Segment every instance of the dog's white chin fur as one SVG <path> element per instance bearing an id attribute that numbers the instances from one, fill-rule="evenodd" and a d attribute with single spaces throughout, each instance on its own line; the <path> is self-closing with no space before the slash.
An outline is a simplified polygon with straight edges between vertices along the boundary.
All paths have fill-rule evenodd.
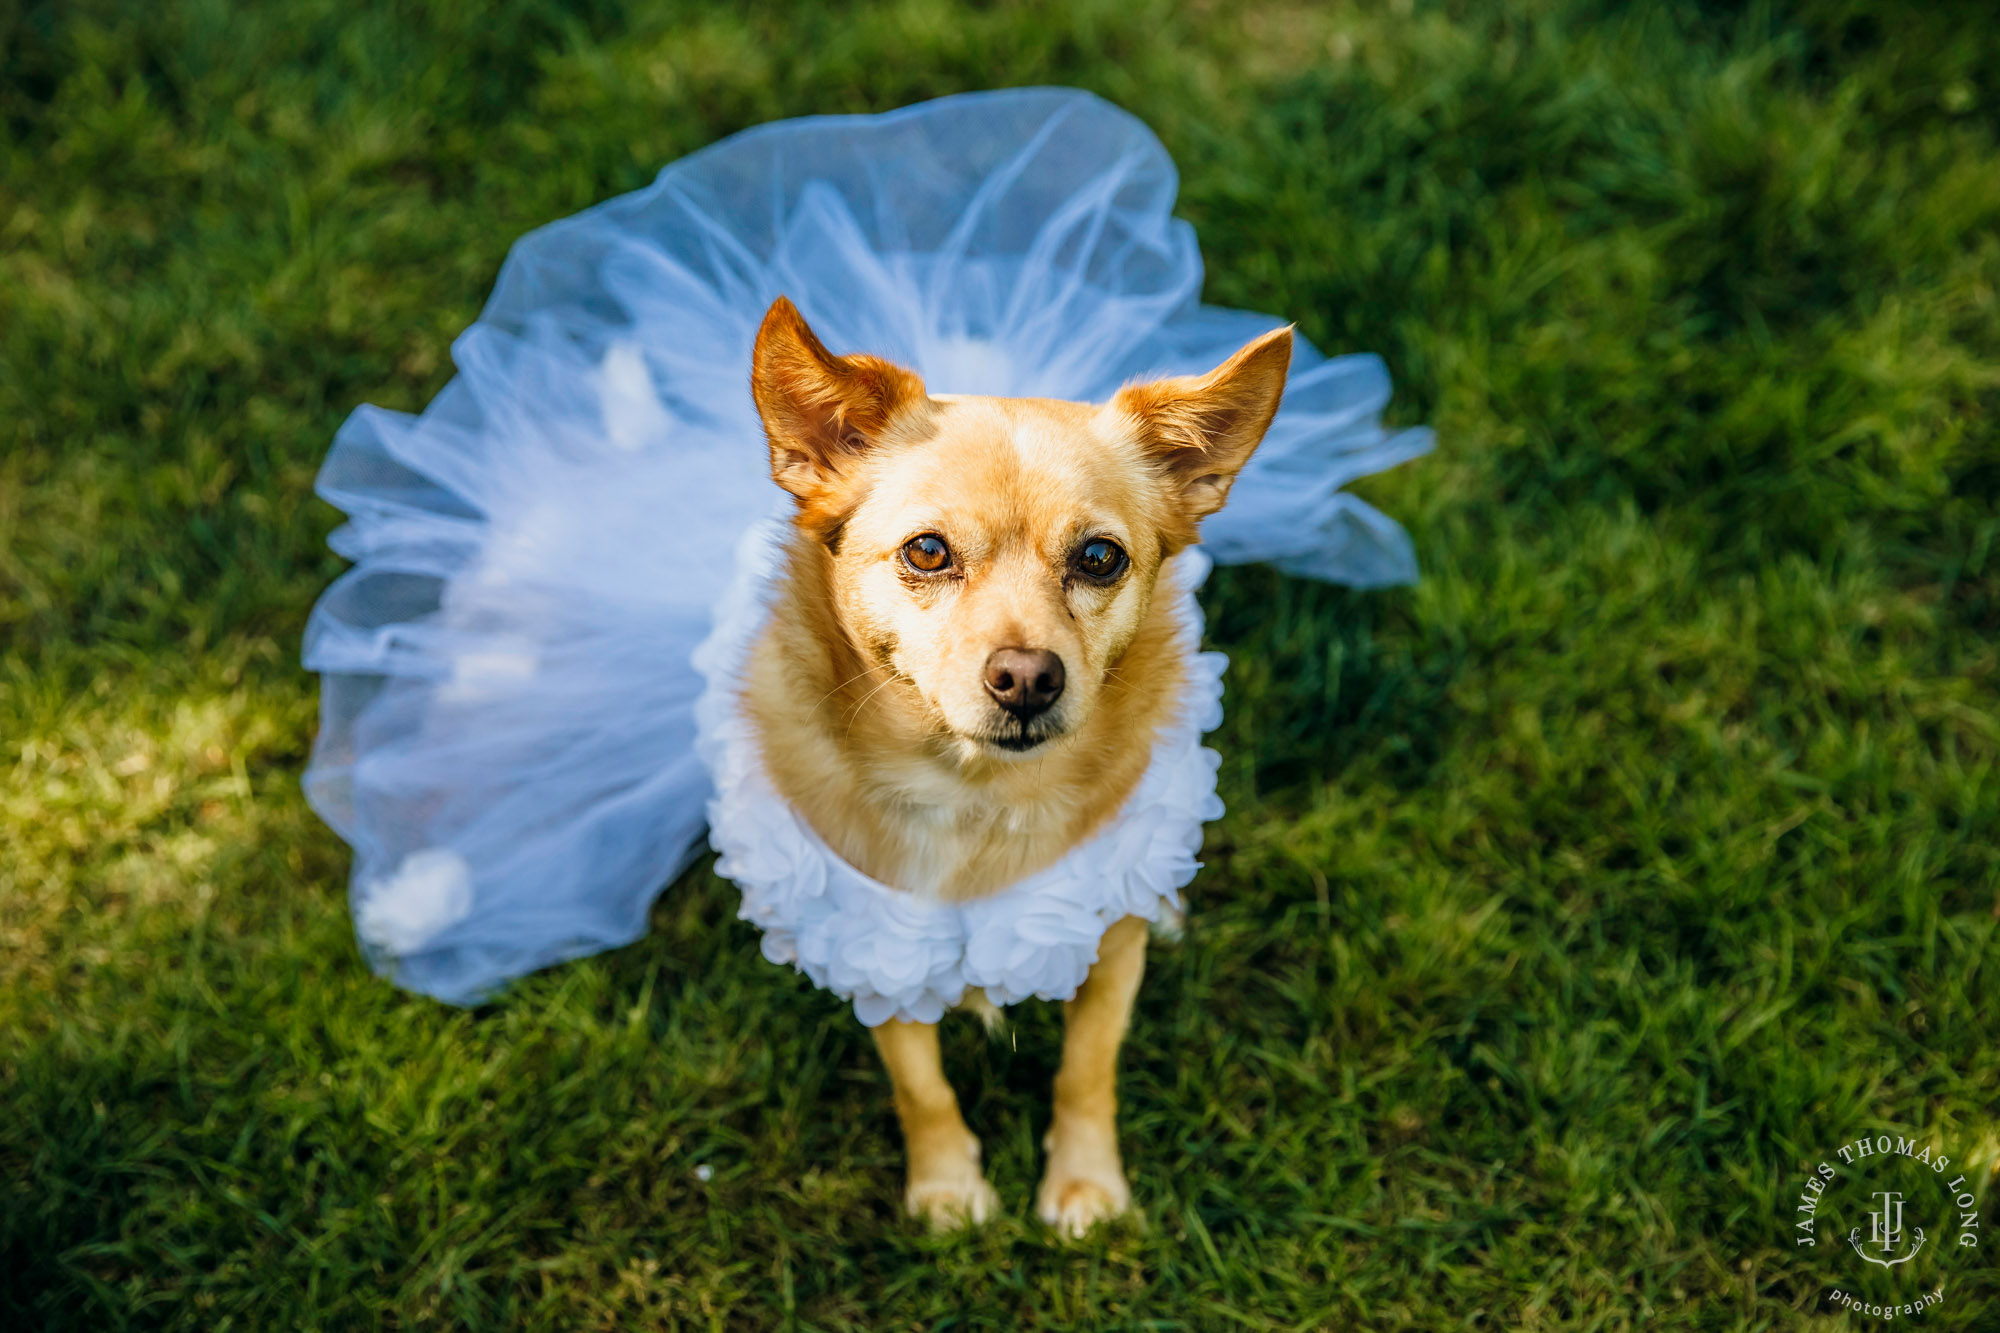
<path id="1" fill-rule="evenodd" d="M 953 732 L 954 742 L 961 762 L 969 763 L 978 760 L 1024 761 L 1045 758 L 1074 734 L 1070 728 L 1041 737 L 1030 746 L 1010 746 L 990 737 Z"/>
<path id="2" fill-rule="evenodd" d="M 1079 719 L 1065 715 L 1059 726 L 1039 736 L 1033 745 L 1023 747 L 1004 744 L 995 733 L 999 730 L 991 717 L 980 717 L 970 726 L 961 725 L 949 717 L 943 708 L 931 701 L 930 710 L 936 724 L 948 738 L 947 749 L 953 759 L 961 765 L 971 766 L 982 761 L 1005 760 L 1038 760 L 1048 756 L 1077 733 L 1081 724 Z"/>

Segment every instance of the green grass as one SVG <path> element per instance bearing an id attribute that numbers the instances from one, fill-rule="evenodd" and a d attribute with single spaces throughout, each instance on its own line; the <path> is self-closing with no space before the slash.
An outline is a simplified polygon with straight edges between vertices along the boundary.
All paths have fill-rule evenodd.
<path id="1" fill-rule="evenodd" d="M 2000 453 L 2000 29 L 1976 6 L 1169 5 L 1131 0 L 953 7 L 931 0 L 796 11 L 768 3 L 30 3 L 0 6 L 0 1325 L 25 1329 L 1011 1327 L 1725 1330 L 1875 1326 L 1826 1310 L 1833 1254 L 1794 1248 L 1790 1209 L 1804 1165 L 1874 1127 L 1921 1130 L 1974 1171 L 1988 1227 L 2000 1224 Z M 948 1055 L 1009 1215 L 972 1237 L 931 1239 L 896 1215 L 900 1145 L 869 1041 L 837 1002 L 760 959 L 725 886 L 703 868 L 666 893 L 646 941 L 536 977 L 476 1014 L 400 994 L 364 970 L 348 929 L 344 850 L 300 800 L 316 690 L 296 662 L 307 607 L 338 569 L 310 480 L 338 422 L 361 401 L 415 409 L 435 392 L 511 241 L 730 131 L 783 114 L 885 108 L 956 89 L 1033 82 L 1091 86 L 1150 120 L 1179 160 L 1217 301 L 1286 315 L 1325 349 L 1381 351 L 1398 377 L 1397 419 L 1436 425 L 1439 453 L 1365 489 L 1412 528 L 1426 571 L 1418 588 L 1361 596 L 1238 569 L 1214 580 L 1211 638 L 1232 655 L 1223 795 L 1184 943 L 1156 954 L 1126 1061 L 1123 1137 L 1149 1227 L 1057 1244 L 1029 1216 L 1058 1023 L 1031 1004 L 1000 1042 L 948 1023 Z M 1928 1327 L 2000 1328 L 1990 1231 Z"/>

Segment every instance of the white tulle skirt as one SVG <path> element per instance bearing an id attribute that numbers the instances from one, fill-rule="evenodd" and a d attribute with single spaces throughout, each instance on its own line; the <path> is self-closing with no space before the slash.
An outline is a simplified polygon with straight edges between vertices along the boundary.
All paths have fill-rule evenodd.
<path id="1" fill-rule="evenodd" d="M 1101 400 L 1134 377 L 1204 372 L 1279 318 L 1199 305 L 1202 266 L 1191 227 L 1171 217 L 1177 174 L 1160 144 L 1140 122 L 1090 94 L 1052 88 L 952 96 L 880 116 L 808 118 L 751 129 L 667 167 L 652 186 L 533 232 L 513 247 L 484 312 L 453 346 L 459 374 L 419 417 L 361 407 L 342 428 L 319 478 L 319 493 L 350 516 L 331 544 L 354 563 L 314 607 L 304 661 L 323 676 L 323 720 L 305 782 L 311 804 L 355 849 L 351 902 L 366 957 L 400 984 L 454 1003 L 476 1002 L 521 973 L 639 938 L 652 901 L 698 852 L 713 782 L 696 746 L 695 706 L 705 685 L 690 656 L 709 634 L 747 529 L 790 505 L 774 484 L 747 384 L 752 337 L 767 306 L 785 293 L 834 351 L 866 351 L 911 365 L 934 391 Z M 1204 523 L 1204 549 L 1220 563 L 1268 561 L 1293 574 L 1367 587 L 1411 581 L 1415 560 L 1399 526 L 1340 488 L 1428 450 L 1428 432 L 1381 428 L 1390 382 L 1375 356 L 1322 357 L 1300 340 L 1280 415 L 1221 512 Z"/>

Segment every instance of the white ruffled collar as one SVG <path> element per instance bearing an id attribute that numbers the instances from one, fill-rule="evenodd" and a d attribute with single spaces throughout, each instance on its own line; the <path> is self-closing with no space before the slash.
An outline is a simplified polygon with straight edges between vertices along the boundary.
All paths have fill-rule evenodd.
<path id="1" fill-rule="evenodd" d="M 933 1023 L 975 987 L 1000 1006 L 1032 996 L 1052 1000 L 1072 999 L 1093 964 L 1104 929 L 1126 915 L 1157 922 L 1178 918 L 1181 889 L 1197 871 L 1203 824 L 1224 812 L 1215 790 L 1219 756 L 1199 743 L 1221 720 L 1223 654 L 1197 652 L 1202 620 L 1195 594 L 1210 564 L 1199 548 L 1183 552 L 1162 573 L 1161 593 L 1178 597 L 1175 609 L 1191 661 L 1189 705 L 1157 737 L 1151 763 L 1125 805 L 1113 820 L 1050 867 L 991 895 L 963 903 L 937 903 L 885 886 L 842 860 L 778 795 L 763 765 L 756 736 L 740 705 L 744 665 L 765 622 L 781 561 L 784 526 L 767 520 L 744 534 L 733 586 L 717 608 L 713 630 L 692 659 L 707 683 L 696 711 L 699 751 L 715 783 L 707 814 L 718 870 L 743 891 L 739 915 L 764 931 L 762 951 L 772 962 L 792 964 L 821 987 L 852 1001 L 861 1023 L 872 1027 L 893 1018 Z"/>

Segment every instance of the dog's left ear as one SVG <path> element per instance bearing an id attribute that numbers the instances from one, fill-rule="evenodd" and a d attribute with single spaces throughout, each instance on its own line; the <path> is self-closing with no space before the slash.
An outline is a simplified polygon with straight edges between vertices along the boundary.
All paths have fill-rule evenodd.
<path id="1" fill-rule="evenodd" d="M 867 355 L 836 356 L 827 350 L 788 299 L 780 295 L 767 312 L 753 347 L 752 393 L 767 434 L 773 478 L 808 508 L 838 489 L 844 471 L 877 443 L 893 418 L 907 407 L 928 401 L 923 382 L 914 372 Z"/>
<path id="2" fill-rule="evenodd" d="M 1293 330 L 1289 325 L 1253 340 L 1216 369 L 1203 376 L 1173 378 L 1126 386 L 1115 395 L 1110 405 L 1138 420 L 1143 444 L 1173 488 L 1190 527 L 1201 518 L 1222 508 L 1234 479 L 1259 444 L 1278 410 L 1290 364 Z"/>

